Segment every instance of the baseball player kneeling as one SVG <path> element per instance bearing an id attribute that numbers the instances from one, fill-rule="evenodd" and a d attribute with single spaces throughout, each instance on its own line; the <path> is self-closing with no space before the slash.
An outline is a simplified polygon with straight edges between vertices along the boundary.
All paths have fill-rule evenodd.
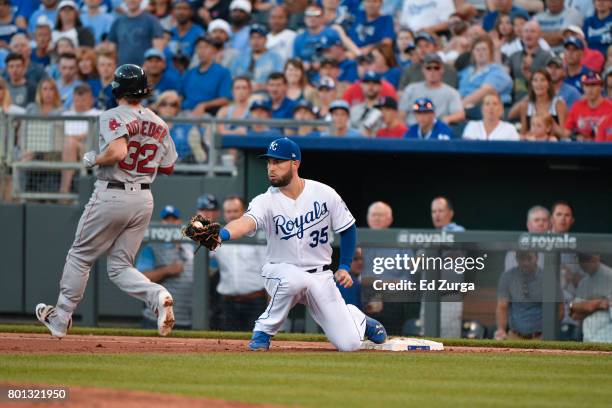
<path id="1" fill-rule="evenodd" d="M 364 337 L 378 344 L 386 341 L 386 332 L 382 324 L 366 315 L 353 305 L 347 305 L 336 286 L 334 279 L 344 287 L 350 287 L 353 283 L 348 271 L 356 246 L 356 233 L 355 220 L 341 198 L 333 188 L 313 180 L 303 179 L 298 174 L 302 155 L 297 144 L 287 138 L 280 138 L 270 144 L 266 154 L 259 157 L 267 160 L 267 172 L 271 186 L 265 193 L 253 198 L 245 215 L 219 230 L 218 225 L 213 229 L 215 237 L 206 244 L 201 242 L 210 249 L 227 240 L 254 235 L 257 229 L 264 229 L 267 239 L 266 261 L 261 273 L 265 280 L 265 288 L 270 297 L 270 301 L 266 309 L 256 322 L 249 348 L 253 350 L 268 350 L 271 339 L 282 326 L 292 307 L 298 303 L 305 304 L 316 322 L 321 326 L 329 340 L 339 351 L 354 351 L 359 349 Z M 333 232 L 341 234 L 340 263 L 337 272 L 333 273 L 331 267 L 332 249 L 330 239 Z M 193 223 L 201 227 L 200 221 L 195 220 L 186 229 L 186 235 L 193 237 Z"/>

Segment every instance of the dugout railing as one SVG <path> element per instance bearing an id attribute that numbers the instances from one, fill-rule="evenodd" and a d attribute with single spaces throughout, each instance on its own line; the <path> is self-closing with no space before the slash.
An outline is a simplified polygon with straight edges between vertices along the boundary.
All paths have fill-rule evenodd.
<path id="1" fill-rule="evenodd" d="M 66 160 L 65 154 L 79 127 L 85 130 L 78 144 L 78 158 L 86 151 L 98 148 L 98 133 L 99 125 L 97 116 L 32 115 L 20 114 L 2 115 L 0 133 L 0 175 L 11 172 L 12 197 L 17 200 L 53 200 L 74 201 L 78 199 L 78 176 L 70 178 L 74 181 L 68 192 L 61 188 L 62 180 L 68 171 L 83 175 L 87 172 L 80 161 Z M 185 162 L 178 161 L 174 169 L 176 173 L 200 175 L 210 177 L 221 175 L 236 175 L 237 170 L 233 154 L 226 149 L 222 150 L 222 135 L 217 132 L 219 124 L 247 127 L 264 124 L 272 128 L 294 128 L 298 126 L 313 126 L 323 129 L 329 129 L 332 123 L 320 120 L 311 121 L 238 119 L 220 119 L 208 116 L 198 118 L 177 116 L 170 118 L 164 118 L 169 124 L 187 127 L 189 142 L 193 155 Z"/>
<path id="2" fill-rule="evenodd" d="M 561 286 L 563 257 L 579 253 L 602 254 L 605 263 L 612 254 L 612 235 L 602 234 L 532 234 L 517 232 L 483 231 L 456 232 L 443 234 L 436 230 L 387 229 L 383 230 L 358 229 L 358 245 L 363 251 L 365 261 L 361 279 L 362 291 L 368 276 L 373 276 L 368 270 L 368 254 L 376 254 L 383 249 L 388 254 L 407 250 L 435 252 L 440 251 L 462 251 L 466 253 L 486 253 L 506 255 L 508 251 L 532 251 L 543 257 L 542 282 L 542 335 L 545 340 L 559 339 L 561 322 L 559 305 L 568 300 L 558 296 L 557 288 Z M 194 329 L 209 329 L 209 252 L 203 248 L 197 252 L 194 260 L 193 305 L 192 316 Z M 437 292 L 416 299 L 424 309 L 424 336 L 435 337 L 440 336 L 441 300 Z M 150 242 L 181 242 L 186 240 L 176 226 L 152 223 L 145 236 L 143 246 Z M 470 278 L 478 284 L 485 282 L 496 288 L 500 276 L 504 271 L 502 256 L 485 269 L 478 279 Z M 81 309 L 82 323 L 87 326 L 96 326 L 98 319 L 96 307 L 99 294 L 96 290 L 90 290 L 89 294 L 94 298 Z M 494 314 L 495 291 L 485 290 L 482 294 L 472 293 L 470 300 L 488 309 L 487 313 Z M 222 245 L 246 244 L 265 245 L 265 237 L 261 231 L 254 237 L 228 242 Z M 418 271 L 421 279 L 438 279 L 442 270 Z M 313 320 L 306 314 L 305 332 L 315 332 L 319 331 Z M 337 249 L 340 239 L 336 234 L 332 245 Z M 402 302 L 407 300 L 400 298 L 388 302 Z M 97 273 L 106 273 L 98 268 Z"/>

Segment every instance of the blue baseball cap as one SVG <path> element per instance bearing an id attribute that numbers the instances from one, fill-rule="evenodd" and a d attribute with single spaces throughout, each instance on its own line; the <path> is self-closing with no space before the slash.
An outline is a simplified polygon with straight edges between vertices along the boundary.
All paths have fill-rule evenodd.
<path id="1" fill-rule="evenodd" d="M 434 112 L 435 108 L 433 102 L 428 98 L 419 98 L 415 100 L 415 101 L 412 108 L 413 112 L 419 113 Z"/>
<path id="2" fill-rule="evenodd" d="M 335 30 L 327 30 L 325 35 L 321 38 L 319 46 L 319 48 L 325 50 L 330 48 L 335 45 L 342 45 L 342 42 L 340 37 L 338 34 Z"/>
<path id="3" fill-rule="evenodd" d="M 248 111 L 252 111 L 256 109 L 263 109 L 269 112 L 271 112 L 272 108 L 271 101 L 267 99 L 255 99 L 251 104 Z"/>
<path id="4" fill-rule="evenodd" d="M 367 71 L 364 75 L 362 82 L 372 82 L 381 83 L 382 77 L 380 74 L 374 71 Z"/>
<path id="5" fill-rule="evenodd" d="M 435 40 L 432 35 L 427 32 L 423 31 L 420 32 L 415 35 L 414 39 L 414 43 L 417 44 L 420 40 L 424 40 L 430 43 L 435 45 L 436 44 Z"/>
<path id="6" fill-rule="evenodd" d="M 331 103 L 329 107 L 329 112 L 332 112 L 337 109 L 342 109 L 346 111 L 348 113 L 350 113 L 350 107 L 348 103 L 344 100 L 339 99 L 341 100 L 336 100 Z"/>
<path id="7" fill-rule="evenodd" d="M 146 60 L 150 58 L 158 58 L 165 61 L 167 59 L 166 58 L 163 52 L 155 48 L 149 48 L 144 54 L 144 60 Z"/>
<path id="8" fill-rule="evenodd" d="M 316 116 L 317 116 L 317 111 L 318 111 L 313 104 L 309 101 L 305 99 L 300 99 L 294 106 L 293 110 L 294 114 L 298 109 L 305 109 L 309 111 Z"/>
<path id="9" fill-rule="evenodd" d="M 215 210 L 219 208 L 219 205 L 217 200 L 215 196 L 211 194 L 204 194 L 197 199 L 197 209 L 200 210 Z"/>
<path id="10" fill-rule="evenodd" d="M 275 140 L 271 142 L 267 150 L 266 154 L 260 155 L 259 158 L 264 159 L 272 158 L 282 160 L 292 160 L 301 161 L 301 152 L 299 146 L 293 141 L 286 137 Z"/>
<path id="11" fill-rule="evenodd" d="M 161 210 L 160 214 L 160 218 L 163 219 L 170 216 L 177 218 L 180 218 L 180 211 L 175 207 L 171 205 L 167 205 Z"/>
<path id="12" fill-rule="evenodd" d="M 564 47 L 571 46 L 569 45 L 574 46 L 579 49 L 582 50 L 584 49 L 584 45 L 582 41 L 578 38 L 573 36 L 570 36 L 565 39 L 563 43 Z"/>
<path id="13" fill-rule="evenodd" d="M 256 33 L 262 36 L 266 36 L 268 34 L 268 30 L 266 26 L 262 24 L 258 23 L 252 23 L 249 30 L 249 35 Z"/>

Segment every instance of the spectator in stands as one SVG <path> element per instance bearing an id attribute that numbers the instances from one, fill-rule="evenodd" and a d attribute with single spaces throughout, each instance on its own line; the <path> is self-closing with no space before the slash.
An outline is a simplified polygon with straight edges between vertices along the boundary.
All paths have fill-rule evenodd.
<path id="1" fill-rule="evenodd" d="M 194 53 L 195 44 L 198 38 L 206 33 L 200 25 L 193 23 L 193 9 L 189 0 L 179 0 L 172 3 L 172 15 L 177 24 L 170 29 L 171 39 L 169 46 L 170 51 L 174 55 L 178 54 L 191 57 Z"/>
<path id="2" fill-rule="evenodd" d="M 76 47 L 84 46 L 91 47 L 95 46 L 95 39 L 92 31 L 88 28 L 83 26 L 79 14 L 77 4 L 71 0 L 62 0 L 58 6 L 58 13 L 56 17 L 55 29 L 52 34 L 52 42 L 55 43 L 60 38 L 66 37 L 71 39 Z"/>
<path id="3" fill-rule="evenodd" d="M 144 58 L 144 52 L 152 47 L 162 49 L 161 40 L 163 33 L 163 29 L 156 17 L 141 8 L 141 0 L 124 0 L 127 7 L 127 13 L 118 17 L 114 22 L 109 33 L 108 40 L 116 45 L 118 57 L 118 65 L 122 65 L 128 63 L 142 65 Z M 139 35 L 134 35 L 135 32 L 142 33 Z"/>
<path id="4" fill-rule="evenodd" d="M 97 55 L 93 48 L 86 47 L 79 47 L 76 52 L 77 60 L 78 74 L 78 78 L 82 81 L 87 82 L 92 89 L 97 84 L 99 77 L 97 70 Z"/>
<path id="5" fill-rule="evenodd" d="M 573 36 L 581 40 L 584 46 L 583 55 L 581 62 L 588 70 L 600 73 L 603 69 L 605 62 L 605 56 L 598 50 L 589 48 L 588 43 L 587 44 L 583 30 L 579 27 L 575 25 L 572 25 L 564 28 L 563 33 L 564 40 L 569 37 Z"/>
<path id="6" fill-rule="evenodd" d="M 567 106 L 564 101 L 560 96 L 555 96 L 555 92 L 550 74 L 544 69 L 540 69 L 533 73 L 529 86 L 529 94 L 519 104 L 519 109 L 521 124 L 521 134 L 524 136 L 530 133 L 531 129 L 530 125 L 532 117 L 539 115 L 548 114 L 553 118 L 553 134 L 560 138 L 564 136 L 563 126 L 567 115 Z"/>
<path id="7" fill-rule="evenodd" d="M 221 212 L 218 200 L 213 194 L 204 194 L 197 198 L 196 206 L 198 214 L 215 222 L 220 222 Z"/>
<path id="8" fill-rule="evenodd" d="M 382 97 L 376 106 L 382 114 L 382 124 L 375 135 L 379 138 L 401 138 L 404 136 L 408 129 L 404 122 L 399 116 L 398 107 L 396 100 L 390 97 Z"/>
<path id="9" fill-rule="evenodd" d="M 581 95 L 577 89 L 565 82 L 565 74 L 563 61 L 558 57 L 551 57 L 547 63 L 546 69 L 550 75 L 552 81 L 553 89 L 555 93 L 555 97 L 561 97 L 566 103 L 568 110 L 570 110 L 575 102 L 581 98 Z"/>
<path id="10" fill-rule="evenodd" d="M 416 34 L 415 39 L 415 49 L 413 52 L 413 63 L 407 68 L 403 69 L 400 81 L 400 89 L 403 89 L 410 84 L 426 80 L 422 71 L 422 66 L 426 55 L 436 52 L 436 42 L 432 35 L 426 32 L 421 32 Z M 457 88 L 458 81 L 457 72 L 453 66 L 446 64 L 445 63 L 442 81 L 454 88 Z"/>
<path id="11" fill-rule="evenodd" d="M 518 50 L 513 49 L 509 50 L 514 41 L 520 37 L 516 35 L 512 21 L 512 15 L 505 13 L 500 13 L 496 19 L 495 28 L 491 33 L 491 37 L 494 43 L 496 51 L 496 56 L 495 61 L 498 63 L 502 63 L 502 56 L 506 58 Z"/>
<path id="12" fill-rule="evenodd" d="M 269 50 L 275 52 L 280 56 L 284 63 L 291 58 L 293 50 L 293 44 L 297 35 L 294 31 L 287 28 L 289 14 L 285 5 L 277 5 L 270 10 L 268 24 L 270 28 L 270 31 L 267 35 L 267 46 Z"/>
<path id="13" fill-rule="evenodd" d="M 323 77 L 327 77 L 334 81 L 334 83 L 339 83 L 340 69 L 337 59 L 327 58 L 326 57 L 321 60 L 318 75 L 319 73 L 317 80 L 313 82 L 316 83 Z"/>
<path id="14" fill-rule="evenodd" d="M 450 124 L 461 122 L 465 120 L 465 113 L 459 92 L 450 86 L 442 82 L 444 71 L 444 65 L 439 55 L 432 53 L 425 56 L 422 66 L 423 74 L 426 80 L 408 85 L 402 94 L 400 102 L 400 108 L 405 121 L 410 125 L 414 124 L 416 120 L 413 110 L 414 101 L 419 98 L 429 98 L 435 107 L 436 111 L 436 116 L 443 122 Z"/>
<path id="15" fill-rule="evenodd" d="M 6 114 L 20 114 L 25 113 L 25 109 L 17 105 L 13 104 L 7 82 L 4 78 L 0 77 L 0 112 Z"/>
<path id="16" fill-rule="evenodd" d="M 372 71 L 373 59 L 372 54 L 361 56 L 357 60 L 358 64 L 358 78 L 361 80 L 354 81 L 344 92 L 342 98 L 350 104 L 351 106 L 362 103 L 366 100 L 361 82 L 367 72 Z M 384 79 L 381 79 L 381 85 L 380 96 L 389 96 L 397 100 L 398 98 L 397 92 L 393 85 Z"/>
<path id="17" fill-rule="evenodd" d="M 546 10 L 535 15 L 534 19 L 538 22 L 542 29 L 543 33 L 543 38 L 553 47 L 562 45 L 563 41 L 563 30 L 570 25 L 582 26 L 583 22 L 583 16 L 575 9 L 570 7 L 566 7 L 563 0 L 546 0 Z"/>
<path id="18" fill-rule="evenodd" d="M 331 103 L 338 98 L 338 94 L 336 88 L 336 84 L 333 79 L 328 77 L 322 76 L 319 81 L 317 89 L 319 93 L 319 103 L 318 108 L 320 117 L 327 121 L 331 121 L 331 116 L 329 110 Z"/>
<path id="19" fill-rule="evenodd" d="M 524 15 L 529 15 L 526 10 L 520 7 L 514 6 L 512 0 L 493 0 L 493 9 L 487 12 L 484 16 L 482 23 L 482 27 L 488 32 L 493 30 L 494 26 L 499 14 L 502 13 L 513 15 L 514 14 L 520 13 Z"/>
<path id="20" fill-rule="evenodd" d="M 565 123 L 566 135 L 578 140 L 587 141 L 594 141 L 599 125 L 603 122 L 606 117 L 611 115 L 612 109 L 612 100 L 602 97 L 602 81 L 600 75 L 590 72 L 583 75 L 581 79 L 582 85 L 584 89 L 584 98 L 575 103 L 570 111 Z"/>
<path id="21" fill-rule="evenodd" d="M 398 89 L 401 75 L 401 70 L 398 66 L 395 57 L 392 46 L 387 44 L 375 44 L 372 49 L 371 54 L 373 58 L 373 62 L 371 67 L 373 71 L 378 72 L 385 79 L 397 89 Z"/>
<path id="22" fill-rule="evenodd" d="M 366 100 L 362 103 L 353 105 L 350 110 L 350 115 L 351 127 L 359 130 L 359 132 L 365 135 L 375 135 L 382 124 L 381 121 L 382 117 L 381 113 L 376 107 L 382 97 L 381 92 L 381 75 L 373 71 L 367 71 L 360 83 Z"/>
<path id="23" fill-rule="evenodd" d="M 566 75 L 564 81 L 578 90 L 582 95 L 583 91 L 581 77 L 586 74 L 590 71 L 581 63 L 583 57 L 584 45 L 582 41 L 576 37 L 567 37 L 564 41 L 565 55 Z"/>
<path id="24" fill-rule="evenodd" d="M 384 202 L 380 201 L 376 201 L 371 204 L 368 208 L 366 220 L 367 222 L 368 228 L 379 230 L 380 229 L 387 229 L 392 225 L 393 221 L 393 213 L 392 209 L 390 205 Z"/>
<path id="25" fill-rule="evenodd" d="M 25 33 L 25 31 L 16 24 L 16 18 L 13 12 L 11 5 L 11 0 L 0 0 L 0 49 L 7 48 L 13 35 L 20 33 Z"/>
<path id="26" fill-rule="evenodd" d="M 173 120 L 167 122 L 170 134 L 174 142 L 178 156 L 179 162 L 188 163 L 193 163 L 196 161 L 191 146 L 190 139 L 193 138 L 199 139 L 199 133 L 196 127 L 188 124 L 182 123 L 177 119 L 177 123 Z M 160 93 L 156 101 L 152 106 L 153 110 L 159 114 L 162 118 L 176 118 L 180 113 L 181 99 L 179 94 L 174 90 L 167 90 Z"/>
<path id="27" fill-rule="evenodd" d="M 31 61 L 31 49 L 29 39 L 23 34 L 16 34 L 11 38 L 10 45 L 10 51 L 16 53 L 23 55 L 26 65 L 26 73 L 25 75 L 28 83 L 32 83 L 37 84 L 39 81 L 47 76 L 44 69 L 39 65 Z"/>
<path id="28" fill-rule="evenodd" d="M 208 26 L 208 34 L 219 46 L 215 59 L 216 63 L 224 67 L 229 69 L 232 67 L 236 60 L 240 58 L 241 51 L 229 47 L 228 42 L 231 35 L 231 27 L 225 20 L 217 19 L 211 22 Z M 199 63 L 199 58 L 196 53 L 193 57 L 190 67 L 196 67 Z"/>
<path id="29" fill-rule="evenodd" d="M 249 118 L 261 120 L 269 120 L 271 117 L 271 101 L 268 99 L 255 99 L 251 104 L 249 109 L 250 111 Z M 279 128 L 272 128 L 266 124 L 262 123 L 260 124 L 254 124 L 250 126 L 248 133 L 250 135 L 281 135 Z"/>
<path id="30" fill-rule="evenodd" d="M 397 35 L 396 42 L 397 50 L 396 59 L 399 65 L 403 69 L 409 67 L 412 63 L 412 57 L 411 55 L 415 48 L 414 43 L 414 37 L 412 31 L 405 28 L 399 30 Z"/>
<path id="31" fill-rule="evenodd" d="M 293 116 L 293 110 L 296 103 L 287 96 L 287 80 L 284 74 L 279 72 L 273 72 L 268 77 L 266 84 L 266 89 L 270 99 L 271 107 L 271 117 L 275 119 L 291 119 Z"/>
<path id="32" fill-rule="evenodd" d="M 608 51 L 609 53 L 609 46 L 612 45 L 612 36 L 610 33 L 612 29 L 612 2 L 609 0 L 594 0 L 595 13 L 591 16 L 587 16 L 583 27 L 589 47 L 593 48 L 599 51 L 605 56 Z"/>
<path id="33" fill-rule="evenodd" d="M 59 1 L 57 0 L 40 0 L 41 6 L 35 11 L 31 15 L 28 22 L 28 32 L 32 34 L 35 30 L 36 25 L 39 19 L 39 17 L 44 16 L 47 20 L 52 22 L 56 21 L 56 17 L 58 12 L 58 8 L 57 8 Z"/>
<path id="34" fill-rule="evenodd" d="M 494 54 L 493 43 L 490 37 L 486 36 L 482 36 L 475 41 L 472 47 L 473 65 L 469 66 L 460 73 L 459 86 L 459 92 L 462 97 L 463 104 L 466 109 L 473 108 L 484 102 L 484 97 L 494 91 L 501 102 L 500 111 L 503 115 L 503 104 L 511 102 L 512 80 L 505 70 L 502 66 L 493 62 Z M 479 116 L 476 112 L 477 108 L 466 112 L 468 118 L 476 118 Z"/>
<path id="35" fill-rule="evenodd" d="M 541 30 L 537 21 L 531 20 L 523 25 L 521 33 L 521 37 L 523 49 L 512 54 L 509 58 L 508 63 L 511 69 L 511 75 L 515 83 L 515 94 L 518 93 L 517 86 L 517 82 L 527 84 L 529 80 L 528 76 L 523 73 L 526 57 L 531 57 L 530 72 L 544 68 L 551 55 L 549 51 L 542 49 L 539 44 L 539 40 L 541 37 Z"/>
<path id="36" fill-rule="evenodd" d="M 50 22 L 46 21 L 46 17 L 42 17 L 43 21 L 37 23 L 34 33 L 34 37 L 35 47 L 32 51 L 31 56 L 31 61 L 44 67 L 50 65 L 51 61 L 51 49 L 52 27 Z"/>
<path id="37" fill-rule="evenodd" d="M 18 106 L 25 108 L 30 103 L 34 101 L 36 92 L 36 83 L 28 83 L 25 74 L 26 63 L 22 54 L 10 53 L 5 59 L 6 69 L 8 80 L 8 86 L 13 102 Z"/>
<path id="38" fill-rule="evenodd" d="M 530 130 L 526 135 L 522 136 L 523 140 L 532 141 L 538 141 L 543 142 L 550 141 L 554 142 L 559 140 L 559 137 L 554 135 L 555 121 L 550 114 L 546 113 L 532 115 L 530 119 Z"/>
<path id="39" fill-rule="evenodd" d="M 221 108 L 217 113 L 217 118 L 222 119 L 245 119 L 249 117 L 249 102 L 252 92 L 252 84 L 250 78 L 243 76 L 238 76 L 233 79 L 232 92 L 232 103 Z M 239 126 L 220 123 L 216 129 L 219 134 L 246 135 L 248 129 L 244 126 Z"/>
<path id="40" fill-rule="evenodd" d="M 168 68 L 165 54 L 161 51 L 155 48 L 151 48 L 144 53 L 144 62 L 142 67 L 146 73 L 151 94 L 148 99 L 150 104 L 151 103 L 155 102 L 161 93 L 172 90 L 177 92 L 180 88 L 180 79 L 176 72 Z"/>
<path id="41" fill-rule="evenodd" d="M 103 110 L 108 110 L 118 105 L 112 93 L 112 87 L 111 83 L 114 77 L 114 72 L 116 68 L 116 55 L 112 52 L 101 51 L 97 53 L 97 62 L 96 66 L 99 76 L 98 82 L 93 84 L 92 89 L 96 100 L 95 104 L 98 109 Z"/>
<path id="42" fill-rule="evenodd" d="M 231 97 L 231 87 L 232 83 L 230 71 L 214 62 L 216 54 L 221 45 L 211 37 L 207 35 L 198 39 L 195 46 L 200 63 L 198 67 L 190 69 L 185 75 L 182 82 L 181 95 L 184 97 L 182 109 L 191 110 L 192 116 L 198 116 L 202 115 L 206 112 L 213 114 L 220 108 L 228 104 Z"/>
<path id="43" fill-rule="evenodd" d="M 470 140 L 512 140 L 519 141 L 520 137 L 515 127 L 511 124 L 501 120 L 503 113 L 503 104 L 499 95 L 494 91 L 490 91 L 484 96 L 481 109 L 483 119 L 479 121 L 470 121 L 465 128 L 463 134 L 463 139 Z"/>
<path id="44" fill-rule="evenodd" d="M 56 83 L 50 78 L 45 78 L 39 82 L 36 91 L 35 101 L 29 104 L 26 108 L 26 113 L 33 115 L 60 115 L 64 110 L 59 92 Z M 40 124 L 41 123 L 36 123 L 37 130 Z"/>
<path id="45" fill-rule="evenodd" d="M 321 46 L 321 50 L 324 58 L 321 62 L 322 65 L 324 60 L 329 60 L 336 61 L 340 72 L 337 78 L 333 78 L 339 82 L 353 83 L 359 79 L 358 70 L 358 65 L 356 60 L 347 57 L 345 48 L 339 36 L 333 31 L 326 37 L 326 41 Z M 326 74 L 320 72 L 321 76 Z"/>
<path id="46" fill-rule="evenodd" d="M 349 273 L 351 276 L 353 284 L 350 288 L 346 288 L 338 283 L 337 286 L 346 304 L 351 304 L 362 310 L 363 306 L 361 298 L 361 276 L 364 266 L 364 261 L 362 249 L 357 247 L 354 254 L 350 267 Z"/>
<path id="47" fill-rule="evenodd" d="M 498 340 L 511 339 L 541 339 L 542 333 L 542 304 L 544 300 L 542 294 L 543 283 L 542 270 L 538 265 L 538 254 L 533 251 L 518 251 L 516 257 L 517 267 L 505 271 L 501 276 L 498 284 L 496 317 L 497 327 L 494 338 Z M 562 297 L 559 287 L 558 292 L 558 300 Z M 563 315 L 562 305 L 560 305 L 560 314 Z"/>
<path id="48" fill-rule="evenodd" d="M 230 2 L 226 0 L 210 0 L 199 3 L 201 2 L 196 2 L 196 4 L 201 4 L 197 11 L 198 18 L 202 20 L 202 22 L 205 27 L 209 25 L 213 21 L 219 19 L 225 21 L 229 21 L 230 17 L 230 9 L 229 11 Z"/>
<path id="49" fill-rule="evenodd" d="M 394 25 L 392 16 L 381 14 L 382 0 L 365 0 L 363 3 L 363 11 L 358 12 L 351 30 L 349 31 L 349 35 L 352 40 L 360 49 L 362 53 L 368 53 L 372 51 L 374 46 L 378 44 L 384 44 L 391 46 L 395 37 Z"/>
<path id="50" fill-rule="evenodd" d="M 83 81 L 78 80 L 78 72 L 77 59 L 75 54 L 61 54 L 58 63 L 59 67 L 60 77 L 56 82 L 62 98 L 63 104 L 66 109 L 70 109 L 72 106 L 72 102 L 73 92 L 76 86 L 80 85 Z"/>
<path id="51" fill-rule="evenodd" d="M 62 154 L 62 161 L 74 163 L 79 161 L 85 151 L 93 141 L 87 140 L 90 135 L 90 125 L 88 121 L 65 120 L 64 125 L 64 146 Z M 62 113 L 65 116 L 98 116 L 103 112 L 94 108 L 94 101 L 91 89 L 87 84 L 82 83 L 74 88 L 73 103 L 72 108 Z M 60 193 L 69 193 L 71 190 L 72 180 L 74 176 L 75 170 L 62 170 L 61 174 Z"/>
<path id="52" fill-rule="evenodd" d="M 454 132 L 443 121 L 436 118 L 435 105 L 430 98 L 422 97 L 415 100 L 411 108 L 416 123 L 411 126 L 405 134 L 405 138 L 412 139 L 447 140 L 454 139 Z"/>
<path id="53" fill-rule="evenodd" d="M 270 74 L 278 70 L 282 64 L 282 60 L 280 56 L 274 52 L 268 50 L 266 44 L 267 28 L 260 23 L 255 23 L 250 26 L 250 35 L 249 39 L 250 49 L 242 52 L 241 58 L 236 59 L 234 64 L 231 68 L 232 76 L 248 76 L 252 78 L 254 91 L 265 89 L 266 81 Z"/>
<path id="54" fill-rule="evenodd" d="M 174 303 L 175 329 L 190 329 L 192 325 L 193 272 L 194 248 L 192 243 L 186 242 L 173 242 L 169 243 L 149 243 L 144 246 L 139 255 L 136 262 L 136 267 L 145 276 L 153 282 L 160 283 L 171 293 Z M 173 225 L 179 228 L 183 223 L 180 217 L 180 211 L 172 205 L 167 205 L 162 209 L 160 216 L 162 224 Z M 143 328 L 157 328 L 157 316 L 145 307 L 143 311 Z"/>
<path id="55" fill-rule="evenodd" d="M 425 31 L 434 33 L 448 30 L 448 19 L 455 11 L 455 1 L 451 0 L 441 0 L 430 2 L 419 0 L 404 0 L 402 4 L 402 9 L 399 18 L 399 22 L 402 27 L 409 28 L 414 32 L 421 31 Z"/>
<path id="56" fill-rule="evenodd" d="M 325 26 L 321 7 L 313 4 L 307 7 L 305 13 L 304 22 L 306 26 L 306 30 L 295 38 L 293 46 L 293 57 L 301 59 L 303 61 L 306 71 L 310 70 L 310 66 L 314 59 L 318 54 L 322 44 L 324 44 L 323 39 L 328 36 L 333 37 L 337 35 L 332 29 Z"/>
<path id="57" fill-rule="evenodd" d="M 578 258 L 579 264 L 586 275 L 580 282 L 577 289 L 575 298 L 570 305 L 570 312 L 574 319 L 582 321 L 582 328 L 585 342 L 597 342 L 612 343 L 612 320 L 610 317 L 609 311 L 612 306 L 612 270 L 609 266 L 602 264 L 600 255 L 579 253 Z"/>
<path id="58" fill-rule="evenodd" d="M 248 51 L 249 45 L 249 34 L 250 30 L 249 25 L 251 18 L 252 6 L 250 0 L 233 0 L 231 3 L 229 8 L 230 12 L 230 16 L 229 20 L 232 27 L 232 35 L 229 42 L 229 46 L 242 52 Z"/>
<path id="59" fill-rule="evenodd" d="M 84 27 L 87 27 L 93 31 L 96 45 L 101 42 L 108 36 L 115 18 L 115 16 L 108 10 L 104 10 L 102 4 L 102 0 L 84 0 L 85 5 L 81 12 L 80 17 Z"/>
<path id="60" fill-rule="evenodd" d="M 303 99 L 297 102 L 294 108 L 294 114 L 293 119 L 297 121 L 312 121 L 318 118 L 317 111 L 314 105 L 307 100 Z M 315 126 L 307 125 L 301 125 L 294 129 L 287 129 L 285 133 L 289 135 L 306 136 L 310 137 L 312 136 L 316 137 L 320 136 L 320 133 Z"/>
<path id="61" fill-rule="evenodd" d="M 231 244 L 218 248 L 213 255 L 217 261 L 219 266 L 220 279 L 216 289 L 221 296 L 222 302 L 222 330 L 233 331 L 251 331 L 254 322 L 266 308 L 267 300 L 264 288 L 264 280 L 261 275 L 261 268 L 265 262 L 265 256 L 266 250 L 265 246 L 250 244 Z M 224 199 L 223 208 L 224 221 L 228 223 L 243 216 L 246 208 L 243 199 L 235 194 Z"/>
<path id="62" fill-rule="evenodd" d="M 349 121 L 350 117 L 350 108 L 347 102 L 343 100 L 336 100 L 330 104 L 329 111 L 332 118 L 333 130 L 330 132 L 325 132 L 320 136 L 327 137 L 331 136 L 342 137 L 362 137 L 361 133 L 350 127 Z"/>

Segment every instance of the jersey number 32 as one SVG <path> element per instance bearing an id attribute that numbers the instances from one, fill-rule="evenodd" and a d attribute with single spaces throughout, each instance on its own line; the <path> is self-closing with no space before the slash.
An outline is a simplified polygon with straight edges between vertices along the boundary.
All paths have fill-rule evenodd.
<path id="1" fill-rule="evenodd" d="M 144 173 L 149 174 L 155 172 L 155 167 L 147 167 L 147 164 L 154 159 L 158 146 L 154 144 L 141 144 L 136 141 L 130 141 L 128 145 L 128 154 L 124 160 L 119 163 L 119 167 L 130 172 L 136 169 L 138 173 Z"/>

